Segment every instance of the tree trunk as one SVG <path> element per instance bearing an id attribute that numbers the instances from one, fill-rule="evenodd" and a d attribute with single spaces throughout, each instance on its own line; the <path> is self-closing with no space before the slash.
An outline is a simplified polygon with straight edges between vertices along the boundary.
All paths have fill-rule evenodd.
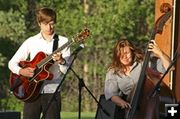
<path id="1" fill-rule="evenodd" d="M 35 23 L 36 24 L 35 14 L 36 6 L 36 0 L 28 0 L 27 3 L 27 10 L 28 12 L 26 16 L 26 21 L 25 19 L 26 23 L 26 26 L 29 31 L 27 32 L 33 32 L 36 27 Z"/>

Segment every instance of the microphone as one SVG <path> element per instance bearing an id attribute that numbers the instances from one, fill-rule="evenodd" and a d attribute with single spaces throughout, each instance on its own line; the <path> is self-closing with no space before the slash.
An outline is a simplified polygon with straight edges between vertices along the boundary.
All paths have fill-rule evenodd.
<path id="1" fill-rule="evenodd" d="M 83 48 L 84 50 L 85 45 L 84 47 L 84 44 L 80 44 L 78 48 L 75 49 L 71 55 L 74 56 L 72 55 L 77 55 L 79 51 L 80 52 Z"/>

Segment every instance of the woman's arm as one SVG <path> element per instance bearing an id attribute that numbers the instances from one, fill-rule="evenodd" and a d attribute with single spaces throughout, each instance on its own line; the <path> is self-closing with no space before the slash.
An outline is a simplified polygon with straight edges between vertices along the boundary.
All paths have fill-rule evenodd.
<path id="1" fill-rule="evenodd" d="M 154 40 L 151 40 L 150 45 L 149 43 L 148 51 L 152 51 L 155 55 L 156 56 L 161 59 L 162 63 L 162 65 L 163 65 L 165 69 L 167 69 L 171 63 L 171 61 L 168 55 L 163 52 L 158 46 Z M 174 66 L 170 69 L 173 70 L 174 70 Z"/>
<path id="2" fill-rule="evenodd" d="M 112 103 L 113 102 L 122 108 L 122 109 L 127 108 L 131 108 L 130 104 L 124 100 L 120 97 L 115 95 L 116 96 L 112 96 L 111 99 Z"/>

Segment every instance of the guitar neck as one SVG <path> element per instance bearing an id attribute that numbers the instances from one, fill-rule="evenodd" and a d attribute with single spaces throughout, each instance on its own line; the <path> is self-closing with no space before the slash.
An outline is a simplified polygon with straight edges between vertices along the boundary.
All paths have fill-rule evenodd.
<path id="1" fill-rule="evenodd" d="M 54 54 L 61 51 L 67 47 L 71 47 L 69 46 L 71 45 L 75 42 L 79 42 L 78 43 L 85 41 L 83 40 L 85 39 L 89 36 L 90 32 L 88 29 L 84 29 L 84 31 L 80 32 L 77 36 L 72 38 L 72 41 L 69 41 L 59 48 L 55 50 L 52 54 L 49 55 L 38 63 L 36 66 L 38 67 L 36 68 L 41 68 L 47 63 L 52 60 L 52 58 L 53 54 Z"/>
<path id="2" fill-rule="evenodd" d="M 38 63 L 37 66 L 37 68 L 41 68 L 50 61 L 52 60 L 52 58 L 53 54 L 57 53 L 61 51 L 67 47 L 71 47 L 69 46 L 72 45 L 73 41 L 70 41 L 66 43 L 62 46 L 54 51 L 53 53 L 49 55 Z"/>

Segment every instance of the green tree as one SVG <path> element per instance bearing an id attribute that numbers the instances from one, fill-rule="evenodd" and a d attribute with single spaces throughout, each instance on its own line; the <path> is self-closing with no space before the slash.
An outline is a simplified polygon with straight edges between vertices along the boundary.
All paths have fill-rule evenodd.
<path id="1" fill-rule="evenodd" d="M 124 36 L 133 41 L 142 48 L 141 43 L 142 41 L 143 45 L 148 40 L 149 34 L 153 26 L 154 18 L 154 0 L 115 0 L 111 1 L 107 0 L 65 0 L 51 0 L 47 1 L 41 0 L 30 0 L 26 1 L 22 0 L 5 0 L 0 0 L 0 40 L 1 44 L 0 51 L 0 73 L 1 71 L 0 80 L 0 88 L 3 90 L 0 90 L 0 94 L 3 94 L 4 99 L 0 100 L 1 109 L 13 109 L 18 110 L 22 109 L 22 103 L 19 103 L 19 101 L 9 94 L 9 83 L 8 85 L 9 72 L 7 64 L 9 60 L 13 55 L 18 48 L 21 43 L 28 37 L 38 32 L 35 21 L 35 10 L 40 7 L 45 6 L 51 7 L 55 9 L 57 13 L 58 18 L 56 26 L 56 30 L 58 34 L 64 35 L 70 39 L 83 29 L 86 28 L 90 29 L 91 33 L 90 37 L 85 41 L 85 47 L 83 51 L 79 54 L 73 65 L 73 68 L 79 76 L 83 78 L 85 84 L 95 96 L 98 99 L 103 92 L 105 75 L 108 66 L 111 61 L 112 53 L 112 49 L 117 39 Z M 63 102 L 63 110 L 68 111 L 77 111 L 78 101 L 78 80 L 71 71 L 67 76 L 67 78 L 63 84 L 62 92 Z M 82 94 L 82 111 L 94 111 L 97 107 L 96 103 L 87 91 L 83 87 Z M 17 104 L 18 109 L 12 106 L 3 107 L 8 103 L 8 99 Z M 76 45 L 72 45 L 72 51 L 76 48 L 78 44 L 74 44 Z"/>

